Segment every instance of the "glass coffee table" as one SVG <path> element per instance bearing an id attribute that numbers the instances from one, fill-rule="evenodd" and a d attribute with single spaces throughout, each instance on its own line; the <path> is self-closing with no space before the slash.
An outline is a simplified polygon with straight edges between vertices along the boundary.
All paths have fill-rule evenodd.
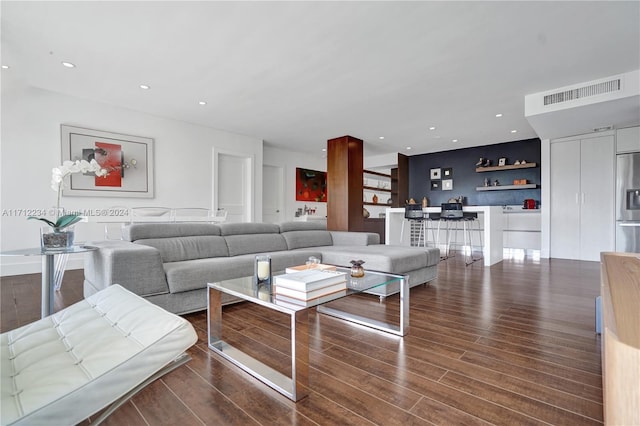
<path id="1" fill-rule="evenodd" d="M 257 285 L 253 276 L 208 283 L 208 342 L 209 348 L 234 364 L 292 400 L 297 402 L 308 394 L 309 380 L 309 354 L 308 311 L 315 306 L 318 312 L 400 336 L 407 335 L 409 327 L 409 296 L 408 277 L 404 276 L 367 271 L 364 277 L 358 278 L 350 277 L 348 268 L 337 268 L 338 271 L 347 272 L 347 290 L 324 296 L 299 305 L 284 302 L 277 298 L 270 287 Z M 287 376 L 222 340 L 222 297 L 223 293 L 290 315 L 291 353 L 291 377 Z M 399 303 L 400 307 L 398 324 L 391 324 L 324 305 L 332 301 L 378 287 L 387 285 L 399 282 L 400 292 Z"/>

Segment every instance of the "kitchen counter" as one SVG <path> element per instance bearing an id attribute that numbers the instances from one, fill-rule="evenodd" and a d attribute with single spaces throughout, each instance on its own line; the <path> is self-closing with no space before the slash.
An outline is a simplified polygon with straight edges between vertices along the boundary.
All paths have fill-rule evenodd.
<path id="1" fill-rule="evenodd" d="M 490 266 L 503 261 L 503 206 L 463 206 L 463 212 L 470 212 L 482 214 L 483 226 L 484 233 L 483 238 L 483 243 L 484 265 Z M 400 238 L 402 231 L 402 225 L 406 220 L 404 217 L 405 208 L 386 208 L 385 238 L 386 244 L 401 245 L 410 245 L 410 232 L 407 232 L 408 226 L 408 220 L 405 226 L 405 230 L 402 241 Z M 440 213 L 441 207 L 428 207 L 423 209 L 424 213 Z"/>

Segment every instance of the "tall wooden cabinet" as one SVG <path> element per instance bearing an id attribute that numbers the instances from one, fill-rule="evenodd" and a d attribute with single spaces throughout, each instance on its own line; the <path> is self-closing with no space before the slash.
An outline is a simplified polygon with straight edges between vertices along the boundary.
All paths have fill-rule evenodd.
<path id="1" fill-rule="evenodd" d="M 615 155 L 614 136 L 597 136 L 589 137 L 552 141 L 551 146 L 550 179 L 550 215 L 551 219 L 550 240 L 550 257 L 557 258 L 599 261 L 601 251 L 615 251 L 615 229 L 614 206 L 615 176 Z"/>

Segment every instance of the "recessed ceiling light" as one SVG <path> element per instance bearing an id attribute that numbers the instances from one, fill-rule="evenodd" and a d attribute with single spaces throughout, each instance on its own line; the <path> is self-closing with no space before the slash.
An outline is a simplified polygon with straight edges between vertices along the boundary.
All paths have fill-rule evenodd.
<path id="1" fill-rule="evenodd" d="M 433 131 L 434 130 L 437 128 L 435 126 L 431 126 L 430 128 L 429 126 L 429 130 Z"/>
<path id="2" fill-rule="evenodd" d="M 384 140 L 386 138 L 384 136 L 380 136 L 379 138 L 380 140 Z"/>
<path id="3" fill-rule="evenodd" d="M 143 84 L 139 85 L 140 88 L 144 90 L 146 90 L 150 89 L 150 86 Z"/>
<path id="4" fill-rule="evenodd" d="M 515 130 L 511 130 L 511 133 L 517 133 L 517 130 L 513 129 Z"/>
<path id="5" fill-rule="evenodd" d="M 322 152 L 326 152 L 328 150 L 326 148 L 322 148 Z"/>
<path id="6" fill-rule="evenodd" d="M 498 118 L 499 118 L 503 116 L 503 114 L 501 113 L 499 113 L 494 116 Z"/>
<path id="7" fill-rule="evenodd" d="M 8 69 L 11 68 L 7 65 L 2 65 L 1 68 L 4 69 Z"/>
<path id="8" fill-rule="evenodd" d="M 406 149 L 406 150 L 410 150 L 413 148 L 411 146 L 407 146 Z"/>
<path id="9" fill-rule="evenodd" d="M 205 101 L 199 101 L 198 104 L 202 106 L 206 105 L 208 103 Z"/>
<path id="10" fill-rule="evenodd" d="M 64 62 L 61 62 L 64 67 L 70 68 L 74 68 L 76 67 L 75 64 L 68 62 L 62 61 Z"/>
<path id="11" fill-rule="evenodd" d="M 452 143 L 453 141 L 454 143 L 459 141 L 457 140 L 459 139 L 452 139 Z"/>

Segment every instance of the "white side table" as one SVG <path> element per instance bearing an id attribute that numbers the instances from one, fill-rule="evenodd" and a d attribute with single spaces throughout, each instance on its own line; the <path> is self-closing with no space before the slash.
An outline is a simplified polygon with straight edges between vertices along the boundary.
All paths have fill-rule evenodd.
<path id="1" fill-rule="evenodd" d="M 39 247 L 0 252 L 0 256 L 42 256 L 42 283 L 41 306 L 41 319 L 54 313 L 54 291 L 60 289 L 68 257 L 69 254 L 80 253 L 97 250 L 97 247 L 84 245 L 78 245 L 67 248 L 52 250 L 43 250 Z"/>

